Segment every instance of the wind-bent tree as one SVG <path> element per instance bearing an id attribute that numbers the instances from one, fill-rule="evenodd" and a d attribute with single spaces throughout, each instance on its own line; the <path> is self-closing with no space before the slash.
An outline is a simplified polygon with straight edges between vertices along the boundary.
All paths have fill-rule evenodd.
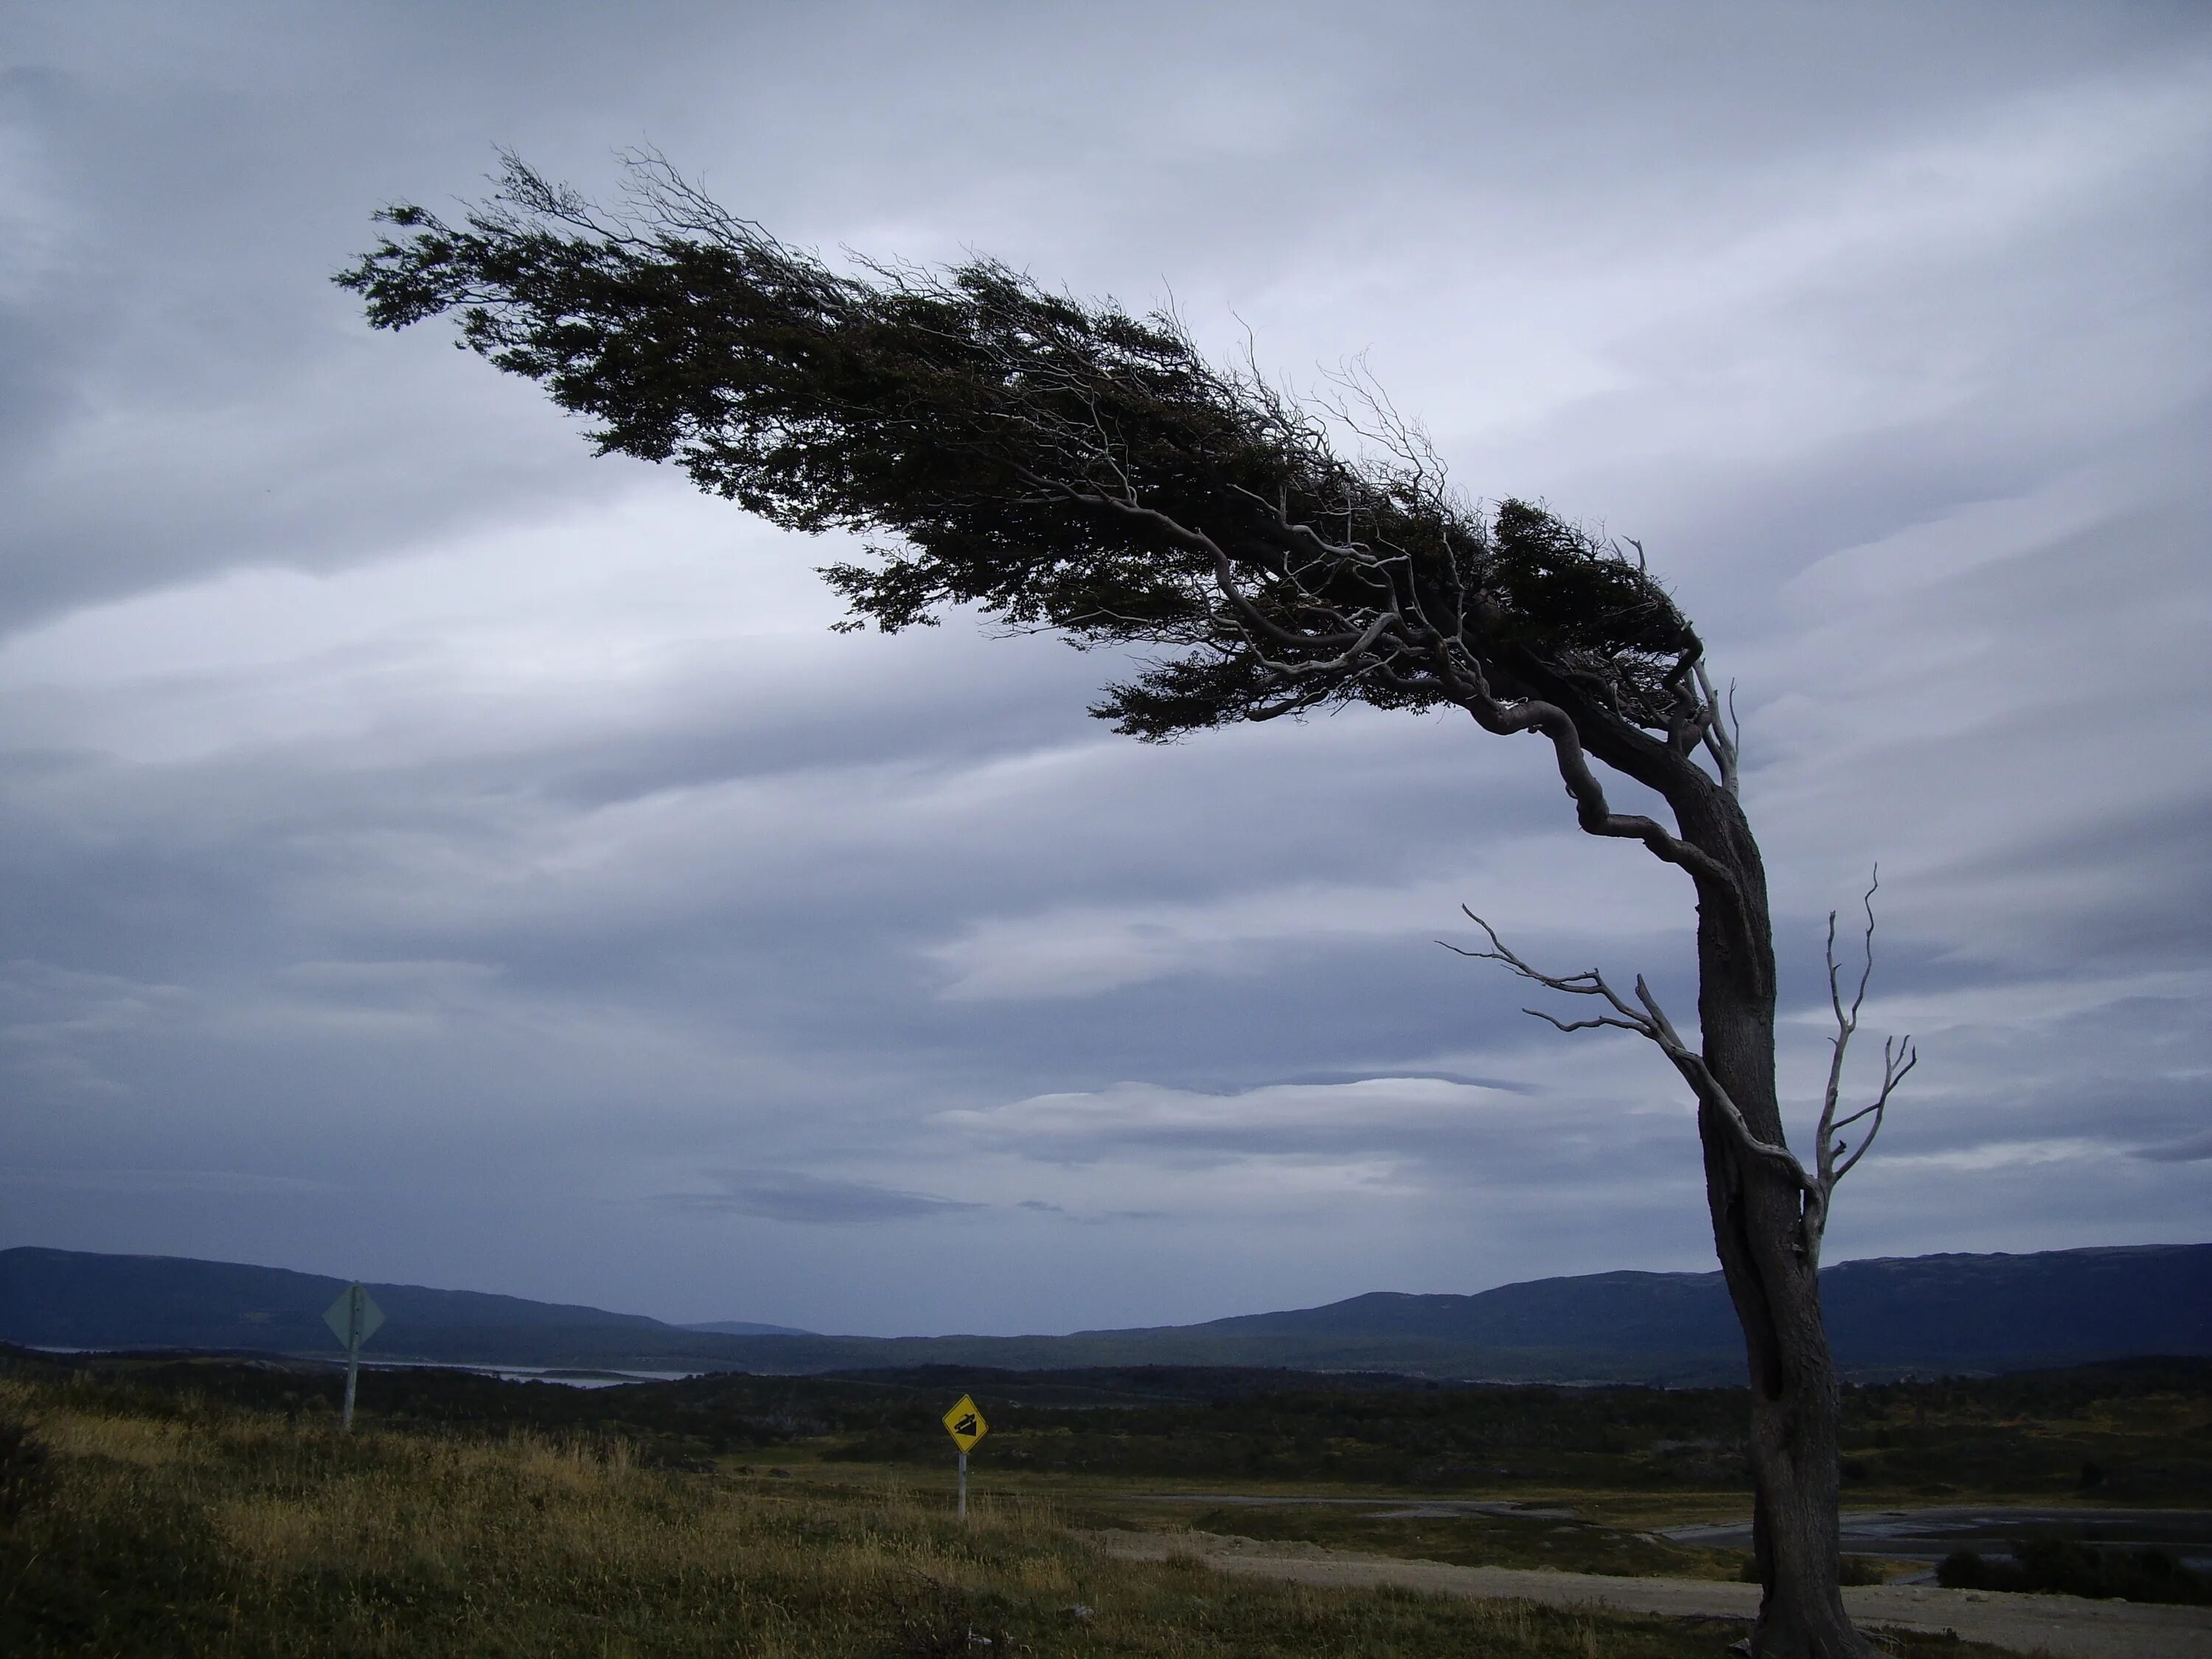
<path id="1" fill-rule="evenodd" d="M 453 226 L 413 205 L 380 215 L 397 232 L 337 280 L 363 296 L 371 323 L 392 330 L 451 313 L 464 344 L 592 421 L 598 450 L 679 464 L 698 484 L 783 527 L 873 532 L 884 543 L 823 573 L 850 604 L 848 628 L 906 629 L 968 605 L 1014 629 L 1055 630 L 1083 646 L 1142 644 L 1154 652 L 1136 678 L 1109 687 L 1092 712 L 1143 740 L 1361 702 L 1388 709 L 1462 708 L 1487 733 L 1533 735 L 1547 746 L 1584 831 L 1638 844 L 1687 876 L 1697 898 L 1698 1042 L 1686 1041 L 1640 979 L 1630 1000 L 1596 974 L 1545 974 L 1490 937 L 1486 956 L 1553 990 L 1595 999 L 1595 1024 L 1629 1028 L 1657 1044 L 1695 1095 L 1714 1240 L 1748 1349 L 1757 1560 L 1765 1590 L 1753 1647 L 1763 1656 L 1863 1656 L 1838 1594 L 1838 1386 L 1822 1323 L 1816 1272 L 1833 1185 L 1863 1153 L 1911 1054 L 1893 1047 L 1873 1105 L 1838 1114 L 1840 1069 L 1860 1002 L 1842 998 L 1831 917 L 1829 968 L 1838 1031 L 1811 1168 L 1788 1150 L 1775 1081 L 1776 977 L 1762 860 L 1738 798 L 1735 741 L 1694 629 L 1643 563 L 1537 507 L 1510 500 L 1485 513 L 1452 495 L 1424 441 L 1377 396 L 1339 407 L 1334 422 L 1246 369 L 1211 365 L 1173 319 L 1065 298 L 988 259 L 938 271 L 867 264 L 843 275 L 720 208 L 652 157 L 634 161 L 628 206 L 605 213 L 511 159 L 494 198 Z M 1599 767 L 1644 785 L 1665 802 L 1673 824 L 1609 804 Z M 1331 434 L 1350 429 L 1366 454 L 1344 454 Z"/>

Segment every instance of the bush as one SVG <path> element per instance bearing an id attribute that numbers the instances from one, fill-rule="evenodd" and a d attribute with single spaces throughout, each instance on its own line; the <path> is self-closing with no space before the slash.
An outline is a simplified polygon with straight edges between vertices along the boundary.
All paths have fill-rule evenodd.
<path id="1" fill-rule="evenodd" d="M 1937 1567 L 1937 1582 L 1946 1588 L 2069 1595 L 2091 1598 L 2120 1598 L 2133 1601 L 2212 1605 L 2212 1576 L 2195 1571 L 2163 1550 L 2100 1551 L 2078 1540 L 2043 1534 L 2014 1541 L 2009 1559 L 1990 1559 L 1972 1550 L 1959 1550 Z"/>
<path id="2" fill-rule="evenodd" d="M 52 1481 L 51 1465 L 46 1449 L 26 1423 L 12 1419 L 0 1419 L 0 1527 L 11 1524 L 23 1515 L 36 1500 L 44 1496 Z"/>
<path id="3" fill-rule="evenodd" d="M 1978 1553 L 1970 1549 L 1961 1549 L 1945 1558 L 1936 1569 L 1938 1584 L 1948 1589 L 2009 1589 L 2019 1587 L 2008 1583 L 2002 1584 L 1994 1582 L 1994 1577 L 2002 1576 L 2008 1571 L 2002 1565 L 1988 1562 Z"/>

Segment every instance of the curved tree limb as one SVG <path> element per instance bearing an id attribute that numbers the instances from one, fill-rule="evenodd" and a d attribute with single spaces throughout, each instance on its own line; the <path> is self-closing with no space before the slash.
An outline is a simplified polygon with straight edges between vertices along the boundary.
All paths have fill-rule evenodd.
<path id="1" fill-rule="evenodd" d="M 1304 632 L 1285 627 L 1254 602 L 1237 579 L 1237 562 L 1214 537 L 1128 495 L 1081 489 L 1032 475 L 1030 481 L 1073 501 L 1139 522 L 1176 544 L 1205 555 L 1213 565 L 1215 584 L 1243 626 L 1273 645 L 1306 653 L 1333 651 L 1332 656 L 1290 663 L 1261 658 L 1269 672 L 1284 681 L 1355 672 L 1373 664 L 1377 647 L 1388 637 L 1404 648 L 1425 643 L 1434 672 L 1449 696 L 1494 736 L 1536 732 L 1552 744 L 1559 775 L 1575 805 L 1578 827 L 1593 836 L 1635 840 L 1662 860 L 1685 869 L 1721 895 L 1735 892 L 1735 878 L 1726 866 L 1645 815 L 1614 812 L 1590 764 L 1576 720 L 1558 703 L 1530 697 L 1506 702 L 1492 696 L 1477 653 L 1465 648 L 1463 628 L 1458 640 L 1430 625 L 1414 627 L 1396 603 L 1379 607 L 1364 629 Z M 1719 729 L 1710 708 L 1710 681 L 1698 671 L 1706 695 L 1699 735 L 1708 738 Z M 1733 792 L 1733 744 L 1723 738 L 1717 752 L 1729 756 L 1722 782 Z M 1342 555 L 1351 550 L 1325 543 L 1301 525 L 1317 552 Z"/>

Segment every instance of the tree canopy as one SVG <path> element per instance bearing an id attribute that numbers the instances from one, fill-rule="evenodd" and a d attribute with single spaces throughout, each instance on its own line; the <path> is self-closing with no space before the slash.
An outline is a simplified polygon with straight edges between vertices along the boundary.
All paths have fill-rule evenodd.
<path id="1" fill-rule="evenodd" d="M 637 161 L 625 210 L 605 213 L 510 157 L 494 197 L 456 225 L 410 204 L 380 215 L 397 233 L 339 277 L 383 328 L 453 313 L 464 344 L 590 420 L 599 450 L 680 465 L 700 486 L 793 530 L 848 529 L 879 538 L 867 561 L 827 567 L 858 625 L 896 631 L 969 605 L 1013 628 L 1054 629 L 1083 646 L 1135 641 L 1156 648 L 1142 673 L 1109 688 L 1093 711 L 1142 739 L 1358 702 L 1393 709 L 1461 705 L 1493 730 L 1547 729 L 1670 795 L 1683 784 L 1679 761 L 1700 748 L 1726 762 L 1695 631 L 1642 560 L 1526 501 L 1482 510 L 1452 492 L 1422 435 L 1377 396 L 1337 404 L 1338 421 L 1243 368 L 1212 364 L 1172 315 L 1072 299 L 988 258 L 940 270 L 861 262 L 842 273 L 720 209 L 652 157 Z M 1565 768 L 1589 829 L 1651 840 L 1644 820 L 1614 826 L 1577 757 Z M 1556 730 L 1529 713 L 1536 700 L 1567 714 Z"/>

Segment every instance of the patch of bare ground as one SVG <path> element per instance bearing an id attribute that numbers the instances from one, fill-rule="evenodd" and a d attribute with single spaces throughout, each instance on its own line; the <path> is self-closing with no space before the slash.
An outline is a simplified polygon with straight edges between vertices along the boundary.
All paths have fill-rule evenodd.
<path id="1" fill-rule="evenodd" d="M 1109 1553 L 1132 1559 L 1198 1559 L 1218 1571 L 1340 1589 L 1390 1586 L 1483 1599 L 1519 1599 L 1560 1607 L 1598 1608 L 1679 1618 L 1752 1620 L 1759 1594 L 1755 1585 L 1703 1580 L 1619 1577 L 1539 1570 L 1467 1566 L 1364 1555 L 1316 1545 L 1193 1532 L 1170 1534 L 1109 1531 L 1088 1534 Z M 1846 1589 L 1844 1596 L 1853 1616 L 1867 1632 L 1942 1635 L 2052 1659 L 2212 1659 L 2212 1607 L 2148 1606 L 2060 1596 L 1953 1590 L 1928 1586 L 1884 1585 Z"/>

